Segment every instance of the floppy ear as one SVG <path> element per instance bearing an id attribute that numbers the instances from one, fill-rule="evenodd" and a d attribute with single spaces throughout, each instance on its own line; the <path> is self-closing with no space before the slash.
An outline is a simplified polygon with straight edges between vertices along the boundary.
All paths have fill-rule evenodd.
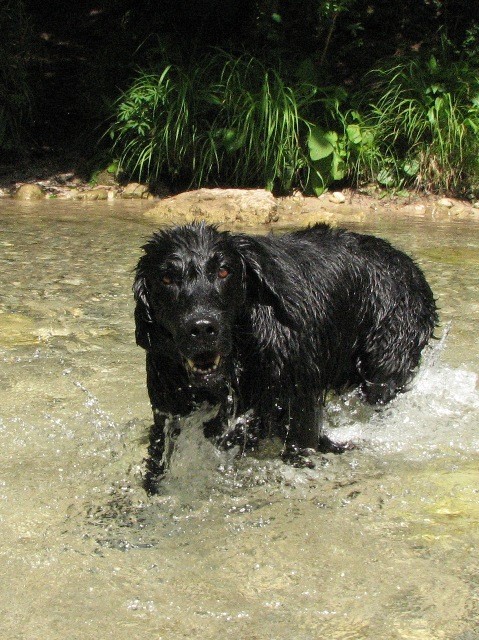
<path id="1" fill-rule="evenodd" d="M 232 238 L 245 268 L 245 282 L 247 298 L 254 303 L 271 307 L 277 319 L 280 323 L 297 330 L 302 324 L 302 309 L 304 303 L 298 293 L 298 287 L 294 281 L 295 275 L 289 267 L 289 260 L 284 258 L 276 247 L 266 240 L 243 235 L 232 236 Z"/>
<path id="2" fill-rule="evenodd" d="M 143 348 L 147 349 L 151 348 L 150 335 L 153 329 L 153 322 L 148 289 L 146 278 L 143 272 L 143 258 L 141 258 L 138 264 L 135 280 L 133 286 L 134 297 L 136 302 L 135 312 L 134 313 L 136 329 L 135 328 L 136 343 Z"/>

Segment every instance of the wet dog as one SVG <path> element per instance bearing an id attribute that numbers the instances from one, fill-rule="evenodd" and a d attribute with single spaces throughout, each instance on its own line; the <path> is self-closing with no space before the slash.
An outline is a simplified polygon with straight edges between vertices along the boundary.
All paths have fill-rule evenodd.
<path id="1" fill-rule="evenodd" d="M 173 440 L 182 417 L 204 402 L 220 405 L 219 417 L 204 424 L 205 435 L 223 446 L 250 443 L 273 434 L 283 438 L 285 459 L 309 454 L 311 450 L 340 451 L 321 431 L 320 411 L 328 391 L 358 387 L 367 402 L 383 405 L 404 389 L 417 368 L 422 350 L 431 337 L 438 319 L 434 297 L 422 272 L 412 259 L 382 239 L 321 225 L 279 236 L 251 236 L 218 231 L 214 226 L 196 223 L 157 232 L 147 243 L 138 264 L 134 283 L 136 342 L 146 350 L 147 387 L 155 419 L 150 440 L 146 487 L 151 492 L 166 470 Z M 228 432 L 228 418 L 248 413 L 253 416 L 249 424 Z"/>

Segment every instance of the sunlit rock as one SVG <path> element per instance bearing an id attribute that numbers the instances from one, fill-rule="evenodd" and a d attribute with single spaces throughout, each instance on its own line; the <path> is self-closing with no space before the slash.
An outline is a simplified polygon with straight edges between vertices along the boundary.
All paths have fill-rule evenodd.
<path id="1" fill-rule="evenodd" d="M 122 190 L 121 197 L 127 199 L 139 199 L 147 197 L 148 193 L 148 186 L 141 184 L 132 182 L 127 184 Z"/>
<path id="2" fill-rule="evenodd" d="M 271 192 L 261 189 L 203 189 L 190 191 L 162 200 L 152 209 L 148 211 L 147 215 L 156 219 L 160 222 L 173 223 L 175 224 L 189 222 L 195 219 L 204 219 L 211 223 L 237 223 L 247 226 L 254 226 L 272 222 L 276 214 L 277 203 Z"/>
<path id="3" fill-rule="evenodd" d="M 28 184 L 22 184 L 17 190 L 14 195 L 15 198 L 19 200 L 39 200 L 44 198 L 44 193 L 40 186 L 36 184 L 30 183 Z"/>
<path id="4" fill-rule="evenodd" d="M 337 191 L 332 193 L 329 196 L 329 201 L 335 204 L 342 204 L 346 201 L 346 197 L 345 196 L 342 192 Z"/>
<path id="5" fill-rule="evenodd" d="M 86 200 L 108 200 L 108 190 L 101 187 L 97 187 L 90 190 L 84 191 L 82 194 L 82 198 Z"/>
<path id="6" fill-rule="evenodd" d="M 448 208 L 452 208 L 454 206 L 454 202 L 450 199 L 448 198 L 440 198 L 437 202 L 437 206 L 442 207 Z"/>

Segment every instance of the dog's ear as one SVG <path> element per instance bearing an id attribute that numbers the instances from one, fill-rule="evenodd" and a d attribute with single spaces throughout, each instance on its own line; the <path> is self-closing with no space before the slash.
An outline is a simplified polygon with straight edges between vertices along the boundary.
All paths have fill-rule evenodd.
<path id="1" fill-rule="evenodd" d="M 301 325 L 302 307 L 304 303 L 299 295 L 294 273 L 289 273 L 288 261 L 283 258 L 277 247 L 266 239 L 252 237 L 244 235 L 237 235 L 232 238 L 244 266 L 244 279 L 247 297 L 251 302 L 272 307 L 276 320 L 292 329 L 298 329 Z"/>
<path id="2" fill-rule="evenodd" d="M 144 349 L 151 348 L 150 337 L 153 327 L 152 309 L 150 304 L 148 287 L 145 275 L 143 269 L 143 257 L 139 262 L 133 287 L 134 298 L 136 302 L 135 312 L 134 313 L 136 330 L 135 328 L 136 343 Z"/>

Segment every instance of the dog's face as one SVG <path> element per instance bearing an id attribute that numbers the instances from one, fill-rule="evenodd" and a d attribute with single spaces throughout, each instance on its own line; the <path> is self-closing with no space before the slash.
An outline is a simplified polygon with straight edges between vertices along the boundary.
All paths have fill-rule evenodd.
<path id="1" fill-rule="evenodd" d="M 287 274 L 287 266 L 267 239 L 219 231 L 214 227 L 199 222 L 156 233 L 144 247 L 145 255 L 139 260 L 133 289 L 136 301 L 135 317 L 137 343 L 147 350 L 166 355 L 182 362 L 192 386 L 212 388 L 222 382 L 230 369 L 229 360 L 234 344 L 234 337 L 238 338 L 238 318 L 248 319 L 255 315 L 259 333 L 264 330 L 263 342 L 267 344 L 271 337 L 269 328 L 274 321 L 289 328 L 300 326 L 303 306 L 300 288 L 291 285 L 292 275 Z"/>
<path id="2" fill-rule="evenodd" d="M 137 302 L 136 318 L 137 324 L 137 343 L 146 348 L 153 348 L 173 351 L 174 356 L 179 355 L 188 374 L 190 383 L 195 386 L 212 387 L 223 380 L 233 344 L 233 330 L 236 318 L 245 304 L 244 264 L 229 234 L 218 232 L 215 228 L 204 225 L 191 225 L 155 234 L 145 248 L 145 255 L 140 259 L 134 289 Z M 152 336 L 157 344 L 151 344 Z"/>

